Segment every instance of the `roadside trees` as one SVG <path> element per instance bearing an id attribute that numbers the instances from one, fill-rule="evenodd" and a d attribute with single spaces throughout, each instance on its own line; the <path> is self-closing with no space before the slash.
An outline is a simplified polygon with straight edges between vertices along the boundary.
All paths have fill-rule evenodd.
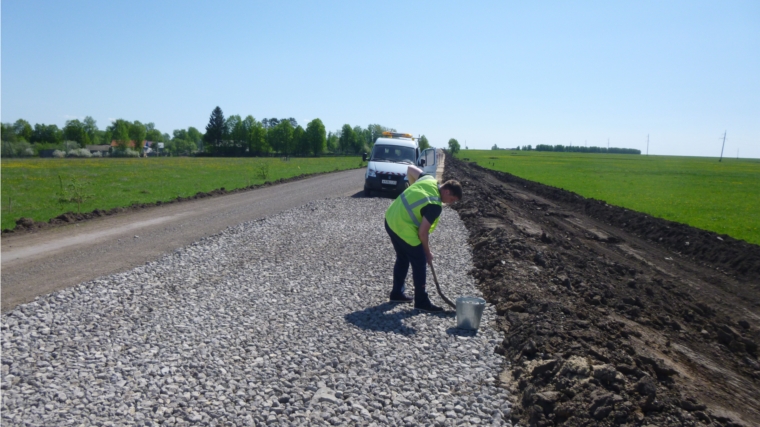
<path id="1" fill-rule="evenodd" d="M 14 130 L 14 126 L 9 123 L 1 123 L 1 129 L 0 133 L 2 141 L 12 142 L 16 142 L 18 140 L 18 136 Z"/>
<path id="2" fill-rule="evenodd" d="M 206 132 L 204 136 L 204 140 L 207 144 L 206 151 L 210 153 L 219 153 L 225 134 L 225 121 L 223 113 L 220 107 L 218 105 L 212 112 L 210 116 L 209 122 L 206 127 Z"/>
<path id="3" fill-rule="evenodd" d="M 187 139 L 195 143 L 198 151 L 202 151 L 203 134 L 200 133 L 199 130 L 193 127 L 189 127 L 187 131 Z"/>
<path id="4" fill-rule="evenodd" d="M 300 125 L 294 128 L 292 142 L 293 147 L 292 151 L 295 155 L 302 156 L 308 155 L 308 146 L 307 144 L 305 131 Z"/>
<path id="5" fill-rule="evenodd" d="M 424 150 L 431 147 L 428 140 L 425 135 L 422 135 L 419 140 L 419 142 L 420 150 Z"/>
<path id="6" fill-rule="evenodd" d="M 368 145 L 367 141 L 369 138 L 369 132 L 359 126 L 354 126 L 353 133 L 354 137 L 352 147 L 352 152 L 355 154 L 363 151 L 368 150 Z"/>
<path id="7" fill-rule="evenodd" d="M 391 129 L 385 127 L 378 124 L 370 124 L 367 128 L 369 134 L 370 140 L 369 144 L 371 149 L 374 144 L 377 138 L 381 137 L 383 132 Z"/>
<path id="8" fill-rule="evenodd" d="M 276 126 L 280 123 L 279 119 L 274 118 L 268 119 L 266 118 L 262 120 L 263 127 L 268 130 L 275 127 Z"/>
<path id="9" fill-rule="evenodd" d="M 452 138 L 448 141 L 449 151 L 450 151 L 452 155 L 454 155 L 460 151 L 460 145 L 456 139 Z"/>
<path id="10" fill-rule="evenodd" d="M 178 139 L 189 141 L 193 143 L 196 147 L 191 152 L 199 151 L 203 151 L 203 136 L 195 127 L 190 127 L 186 130 L 182 129 L 178 129 L 173 131 L 173 136 L 170 140 Z M 168 135 L 164 135 L 164 140 L 168 142 L 169 140 Z"/>
<path id="11" fill-rule="evenodd" d="M 338 133 L 329 132 L 326 139 L 326 150 L 329 152 L 335 153 L 338 151 L 339 147 L 339 140 Z"/>
<path id="12" fill-rule="evenodd" d="M 253 125 L 248 131 L 248 138 L 247 136 L 249 152 L 251 155 L 258 156 L 263 155 L 269 152 L 270 148 L 267 142 L 267 137 L 266 139 L 267 132 L 262 123 L 258 121 L 254 121 Z"/>
<path id="13" fill-rule="evenodd" d="M 224 149 L 224 155 L 240 156 L 244 150 L 244 145 L 246 145 L 247 132 L 245 128 L 247 124 L 242 119 L 239 115 L 230 115 L 225 122 L 225 137 L 223 145 Z"/>
<path id="14" fill-rule="evenodd" d="M 98 128 L 95 120 L 90 116 L 86 116 L 83 122 L 83 126 L 84 130 L 88 135 L 91 144 L 99 144 L 101 143 L 106 144 L 111 142 L 109 141 L 102 141 L 103 139 L 101 133 Z"/>
<path id="15" fill-rule="evenodd" d="M 29 142 L 31 141 L 33 130 L 30 124 L 26 120 L 22 119 L 18 119 L 12 126 L 13 131 L 18 139 Z"/>
<path id="16" fill-rule="evenodd" d="M 314 156 L 318 156 L 324 151 L 326 143 L 325 127 L 321 120 L 317 118 L 307 124 L 306 133 L 306 139 L 309 150 Z"/>
<path id="17" fill-rule="evenodd" d="M 47 143 L 60 144 L 64 140 L 62 131 L 58 127 L 57 125 L 53 125 L 35 124 L 32 134 L 30 142 L 37 143 Z"/>
<path id="18" fill-rule="evenodd" d="M 145 125 L 138 121 L 134 121 L 129 127 L 128 133 L 130 138 L 134 143 L 135 147 L 134 148 L 138 153 L 142 152 L 147 132 Z"/>
<path id="19" fill-rule="evenodd" d="M 78 143 L 80 147 L 83 147 L 91 144 L 90 138 L 88 133 L 86 132 L 84 124 L 77 119 L 66 121 L 65 125 L 63 129 L 63 135 L 65 140 L 74 141 Z"/>
<path id="20" fill-rule="evenodd" d="M 293 129 L 291 122 L 287 120 L 280 121 L 277 125 L 267 131 L 267 141 L 271 148 L 276 152 L 278 152 L 287 156 L 292 143 Z"/>
<path id="21" fill-rule="evenodd" d="M 353 148 L 354 140 L 355 139 L 353 130 L 349 124 L 344 124 L 341 130 L 338 142 L 338 150 L 343 153 L 349 153 L 352 148 Z"/>
<path id="22" fill-rule="evenodd" d="M 107 130 L 107 134 L 110 134 L 110 136 L 116 143 L 117 149 L 123 151 L 129 148 L 129 142 L 130 138 L 129 131 L 131 124 L 125 120 L 121 119 L 118 119 L 112 123 Z"/>
<path id="23" fill-rule="evenodd" d="M 183 155 L 188 155 L 196 150 L 196 144 L 192 141 L 184 139 L 179 138 L 175 138 L 170 141 L 165 143 L 165 150 L 172 154 L 176 156 Z"/>
<path id="24" fill-rule="evenodd" d="M 145 125 L 146 129 L 146 134 L 145 139 L 149 141 L 158 142 L 165 142 L 163 135 L 157 128 L 156 130 L 154 123 L 151 122 Z"/>

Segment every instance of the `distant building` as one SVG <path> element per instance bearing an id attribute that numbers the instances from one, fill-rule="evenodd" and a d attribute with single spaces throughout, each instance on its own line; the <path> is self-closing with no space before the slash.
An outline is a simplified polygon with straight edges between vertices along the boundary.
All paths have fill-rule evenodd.
<path id="1" fill-rule="evenodd" d="M 120 146 L 119 141 L 113 140 L 112 139 L 110 146 L 115 148 Z M 127 144 L 127 148 L 135 148 L 135 142 L 134 140 L 130 140 Z"/>
<path id="2" fill-rule="evenodd" d="M 111 149 L 111 145 L 87 145 L 85 148 L 90 151 L 91 154 L 95 154 L 96 152 L 100 152 L 100 154 L 104 156 L 108 154 L 109 153 Z"/>
<path id="3" fill-rule="evenodd" d="M 153 150 L 151 147 L 155 142 L 146 140 L 143 145 L 141 156 L 147 156 L 147 154 L 153 152 Z M 127 144 L 127 148 L 134 149 L 136 145 L 134 140 L 130 140 Z M 119 142 L 113 139 L 109 147 L 115 148 L 119 146 Z"/>

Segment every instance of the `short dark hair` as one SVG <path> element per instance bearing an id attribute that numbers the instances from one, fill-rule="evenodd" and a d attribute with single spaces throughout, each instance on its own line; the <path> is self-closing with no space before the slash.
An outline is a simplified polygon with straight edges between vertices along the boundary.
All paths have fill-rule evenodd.
<path id="1" fill-rule="evenodd" d="M 441 190 L 448 189 L 453 196 L 460 200 L 462 199 L 463 190 L 461 184 L 456 180 L 448 180 L 441 186 Z"/>

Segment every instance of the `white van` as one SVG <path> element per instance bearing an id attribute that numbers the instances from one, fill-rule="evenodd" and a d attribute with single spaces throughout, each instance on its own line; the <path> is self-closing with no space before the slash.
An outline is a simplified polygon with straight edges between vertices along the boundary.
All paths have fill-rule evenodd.
<path id="1" fill-rule="evenodd" d="M 410 134 L 390 132 L 383 132 L 383 136 L 376 140 L 370 156 L 365 177 L 364 194 L 369 197 L 373 191 L 398 195 L 406 189 L 408 180 L 406 176 L 408 165 L 415 165 L 421 168 L 425 174 L 436 176 L 436 148 L 431 148 L 421 151 L 415 138 Z"/>

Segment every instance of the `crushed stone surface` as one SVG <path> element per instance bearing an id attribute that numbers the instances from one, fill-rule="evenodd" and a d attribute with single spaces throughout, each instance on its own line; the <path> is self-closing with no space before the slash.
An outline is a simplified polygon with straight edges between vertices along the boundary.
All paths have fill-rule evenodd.
<path id="1" fill-rule="evenodd" d="M 510 425 L 510 393 L 497 385 L 497 376 L 504 368 L 504 359 L 493 351 L 503 338 L 492 326 L 497 313 L 489 303 L 477 334 L 457 329 L 453 310 L 441 315 L 418 313 L 408 304 L 388 304 L 395 255 L 383 225 L 383 213 L 391 201 L 383 198 L 342 198 L 318 201 L 259 221 L 240 224 L 127 272 L 101 278 L 39 298 L 2 315 L 2 425 Z M 481 296 L 468 272 L 473 269 L 467 231 L 455 212 L 446 207 L 431 242 L 440 283 L 448 297 Z M 443 305 L 428 273 L 428 290 L 434 303 Z M 411 270 L 407 282 L 411 293 Z"/>

